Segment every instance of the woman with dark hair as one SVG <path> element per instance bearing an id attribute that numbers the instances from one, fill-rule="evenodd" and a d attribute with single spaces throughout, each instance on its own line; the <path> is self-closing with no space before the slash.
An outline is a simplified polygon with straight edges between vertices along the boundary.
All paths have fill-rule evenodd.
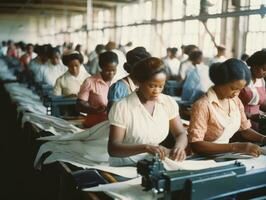
<path id="1" fill-rule="evenodd" d="M 157 154 L 163 159 L 164 157 L 169 156 L 174 160 L 183 160 L 186 156 L 185 149 L 187 145 L 187 141 L 186 132 L 182 125 L 179 115 L 178 105 L 170 96 L 162 94 L 162 91 L 167 77 L 165 67 L 159 58 L 150 57 L 142 60 L 134 67 L 130 77 L 138 83 L 139 88 L 128 96 L 117 102 L 113 105 L 109 113 L 110 131 L 109 135 L 108 150 L 110 157 L 109 161 L 112 166 L 132 165 L 136 164 L 138 160 Z M 175 145 L 171 150 L 158 145 L 168 136 L 169 129 L 173 135 L 176 141 Z"/>
<path id="2" fill-rule="evenodd" d="M 193 68 L 188 71 L 187 74 L 186 78 L 183 85 L 181 97 L 182 101 L 186 101 L 188 104 L 192 104 L 202 96 L 208 89 L 212 84 L 209 77 L 209 72 L 208 74 L 209 67 L 205 65 L 202 63 L 203 57 L 203 55 L 201 51 L 193 51 L 189 56 L 189 60 L 191 61 Z"/>
<path id="3" fill-rule="evenodd" d="M 192 114 L 188 131 L 188 138 L 194 152 L 201 154 L 211 154 L 232 152 L 249 154 L 253 156 L 258 156 L 261 154 L 261 150 L 259 146 L 254 144 L 245 142 L 241 143 L 239 142 L 229 143 L 229 139 L 238 131 L 246 140 L 253 142 L 258 142 L 266 144 L 266 140 L 264 136 L 251 129 L 251 125 L 245 114 L 243 105 L 238 97 L 239 93 L 245 86 L 249 84 L 251 75 L 249 70 L 243 62 L 237 59 L 232 58 L 218 65 L 212 65 L 209 72 L 210 78 L 215 85 L 209 89 L 207 93 L 194 103 L 192 110 Z"/>
<path id="4" fill-rule="evenodd" d="M 68 66 L 68 71 L 66 72 L 56 80 L 53 93 L 57 96 L 63 95 L 66 96 L 77 96 L 78 93 L 81 85 L 87 77 L 91 76 L 90 75 L 84 71 L 80 70 L 81 65 L 83 62 L 83 57 L 79 52 L 75 51 L 72 52 L 66 55 L 63 55 L 62 60 L 64 65 Z"/>
<path id="5" fill-rule="evenodd" d="M 84 126 L 88 128 L 93 126 L 103 121 L 107 120 L 107 102 L 108 104 L 107 96 L 109 88 L 113 82 L 113 79 L 116 73 L 116 68 L 118 64 L 118 56 L 114 52 L 108 51 L 99 55 L 99 65 L 102 71 L 98 74 L 92 76 L 86 79 L 82 85 L 78 94 L 77 107 L 78 111 L 83 112 L 88 114 L 84 123 Z"/>
<path id="6" fill-rule="evenodd" d="M 266 129 L 263 130 L 263 123 L 266 124 L 266 116 L 264 112 L 266 111 L 266 99 L 265 82 L 264 78 L 266 77 L 266 51 L 258 51 L 252 55 L 246 61 L 249 67 L 250 65 L 251 77 L 251 81 L 245 88 L 241 90 L 239 97 L 241 100 L 244 106 L 245 110 L 245 112 L 248 118 L 251 119 L 252 125 L 252 126 L 255 130 L 260 131 L 266 134 Z M 263 121 L 264 118 L 264 123 Z"/>
<path id="7" fill-rule="evenodd" d="M 63 64 L 60 57 L 60 52 L 58 48 L 49 47 L 48 50 L 47 54 L 49 59 L 45 66 L 41 68 L 40 69 L 37 74 L 38 78 L 39 76 L 39 80 L 42 84 L 46 84 L 49 85 L 53 87 L 54 86 L 57 79 L 59 77 L 64 74 L 67 70 L 67 67 L 63 65 Z"/>
<path id="8" fill-rule="evenodd" d="M 110 87 L 108 94 L 108 102 L 107 111 L 109 111 L 113 103 L 127 96 L 134 91 L 137 87 L 135 82 L 132 78 L 132 77 L 131 73 L 137 62 L 145 58 L 150 57 L 151 57 L 150 53 L 146 51 L 147 50 L 143 47 L 137 47 L 127 53 L 126 56 L 127 61 L 124 65 L 124 69 L 130 74 L 124 78 L 119 80 Z"/>
<path id="9" fill-rule="evenodd" d="M 34 52 L 38 55 L 35 58 L 30 61 L 29 66 L 29 70 L 31 71 L 33 78 L 35 81 L 36 82 L 40 82 L 38 75 L 39 70 L 44 67 L 46 67 L 48 59 L 47 52 L 48 54 L 48 49 L 52 46 L 48 44 L 40 46 L 38 45 L 37 44 L 34 48 Z"/>

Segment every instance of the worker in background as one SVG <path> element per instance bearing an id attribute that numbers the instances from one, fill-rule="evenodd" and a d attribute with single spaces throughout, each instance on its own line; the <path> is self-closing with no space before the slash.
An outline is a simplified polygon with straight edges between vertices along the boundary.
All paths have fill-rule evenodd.
<path id="1" fill-rule="evenodd" d="M 252 128 L 266 135 L 266 97 L 265 82 L 264 78 L 266 77 L 266 51 L 257 51 L 247 59 L 247 63 L 249 67 L 250 65 L 251 76 L 251 80 L 249 84 L 243 89 L 241 91 L 239 97 L 241 100 L 244 106 L 245 111 L 247 118 L 251 120 L 252 126 Z"/>
<path id="2" fill-rule="evenodd" d="M 214 63 L 220 62 L 224 62 L 226 59 L 225 54 L 226 56 L 226 50 L 225 46 L 221 45 L 220 45 L 216 47 L 217 51 L 217 54 L 210 60 L 209 65 L 210 66 Z"/>
<path id="3" fill-rule="evenodd" d="M 99 64 L 102 70 L 100 73 L 87 78 L 81 86 L 80 90 L 78 94 L 77 107 L 78 112 L 88 113 L 86 119 L 83 125 L 88 128 L 103 121 L 107 120 L 107 102 L 108 104 L 107 96 L 109 88 L 113 82 L 114 77 L 116 73 L 116 69 L 118 64 L 118 57 L 115 53 L 111 51 L 103 52 L 99 57 Z"/>
<path id="4" fill-rule="evenodd" d="M 53 92 L 55 96 L 61 96 L 61 95 L 69 97 L 69 96 L 73 97 L 77 97 L 77 95 L 80 89 L 81 84 L 83 83 L 86 78 L 90 76 L 88 73 L 81 70 L 80 69 L 83 62 L 83 55 L 76 51 L 73 51 L 66 55 L 63 55 L 62 60 L 64 65 L 68 66 L 68 70 L 56 80 L 56 81 Z"/>

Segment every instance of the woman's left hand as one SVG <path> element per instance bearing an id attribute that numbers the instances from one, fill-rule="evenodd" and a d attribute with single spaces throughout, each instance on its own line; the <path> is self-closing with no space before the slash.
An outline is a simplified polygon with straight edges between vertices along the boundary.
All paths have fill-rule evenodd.
<path id="1" fill-rule="evenodd" d="M 185 159 L 186 158 L 186 154 L 185 149 L 178 147 L 173 147 L 170 152 L 169 156 L 172 160 L 181 161 Z"/>

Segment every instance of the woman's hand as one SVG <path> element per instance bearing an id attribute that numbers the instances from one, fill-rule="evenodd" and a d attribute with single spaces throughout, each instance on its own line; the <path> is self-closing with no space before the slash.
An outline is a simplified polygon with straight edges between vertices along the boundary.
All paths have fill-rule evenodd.
<path id="1" fill-rule="evenodd" d="M 247 142 L 249 143 L 245 143 L 235 142 L 237 143 L 232 143 L 232 151 L 236 153 L 245 153 L 251 155 L 255 157 L 258 157 L 261 153 L 261 149 L 258 145 L 251 143 Z"/>
<path id="2" fill-rule="evenodd" d="M 145 150 L 146 153 L 149 153 L 154 155 L 158 154 L 158 156 L 159 156 L 161 160 L 164 160 L 165 157 L 169 155 L 170 151 L 170 150 L 165 147 L 161 146 L 146 145 Z"/>
<path id="3" fill-rule="evenodd" d="M 181 161 L 185 159 L 186 158 L 186 154 L 185 149 L 178 147 L 173 147 L 170 152 L 169 156 L 172 160 Z"/>

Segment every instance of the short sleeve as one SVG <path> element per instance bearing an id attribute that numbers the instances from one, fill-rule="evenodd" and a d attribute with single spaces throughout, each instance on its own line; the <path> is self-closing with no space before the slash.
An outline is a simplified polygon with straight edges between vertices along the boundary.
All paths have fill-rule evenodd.
<path id="1" fill-rule="evenodd" d="M 179 108 L 177 102 L 171 97 L 166 95 L 167 99 L 167 106 L 169 118 L 169 120 L 173 119 L 178 116 L 179 116 Z"/>
<path id="2" fill-rule="evenodd" d="M 55 96 L 59 96 L 62 95 L 62 88 L 60 82 L 61 82 L 60 79 L 61 81 L 60 77 L 58 78 L 57 79 L 55 85 L 53 89 L 53 93 Z"/>
<path id="3" fill-rule="evenodd" d="M 252 98 L 252 93 L 249 87 L 247 86 L 244 88 L 243 88 L 239 94 L 239 97 L 242 102 L 244 105 L 248 105 L 248 104 Z"/>
<path id="4" fill-rule="evenodd" d="M 237 97 L 237 104 L 238 104 L 241 116 L 241 120 L 240 131 L 243 130 L 249 129 L 251 127 L 251 123 L 250 120 L 248 120 L 244 111 L 244 107 L 240 99 Z"/>
<path id="5" fill-rule="evenodd" d="M 85 101 L 88 101 L 89 99 L 89 97 L 91 89 L 91 81 L 89 76 L 83 83 L 80 88 L 80 90 L 78 94 L 78 99 Z"/>
<path id="6" fill-rule="evenodd" d="M 194 104 L 192 107 L 192 112 L 189 126 L 188 131 L 188 138 L 189 142 L 192 142 L 203 141 L 206 133 L 207 131 L 209 115 L 208 102 L 201 99 L 194 103 Z"/>
<path id="7" fill-rule="evenodd" d="M 128 90 L 128 86 L 122 81 L 117 81 L 119 82 L 114 83 L 110 88 L 108 92 L 108 101 L 110 101 L 114 102 L 118 101 L 124 97 L 128 96 L 129 94 Z"/>
<path id="8" fill-rule="evenodd" d="M 126 101 L 118 101 L 120 102 L 115 102 L 113 106 L 112 106 L 110 111 L 108 115 L 108 118 L 111 125 L 117 126 L 122 128 L 126 128 L 127 123 L 128 110 L 126 105 Z"/>

